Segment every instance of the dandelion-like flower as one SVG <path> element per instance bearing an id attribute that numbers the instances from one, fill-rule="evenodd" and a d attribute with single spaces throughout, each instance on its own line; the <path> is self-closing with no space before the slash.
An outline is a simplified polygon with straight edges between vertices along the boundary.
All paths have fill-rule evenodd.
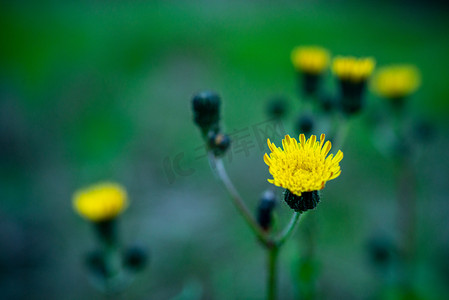
<path id="1" fill-rule="evenodd" d="M 375 62 L 373 58 L 366 58 L 344 57 L 335 57 L 333 64 L 333 72 L 339 80 L 340 88 L 340 101 L 341 109 L 347 114 L 354 114 L 361 110 L 363 106 L 364 94 L 366 88 L 366 84 L 373 71 L 375 66 Z"/>
<path id="2" fill-rule="evenodd" d="M 273 179 L 268 179 L 269 182 L 277 186 L 285 188 L 287 190 L 285 198 L 290 207 L 298 211 L 304 211 L 308 209 L 314 208 L 319 200 L 317 191 L 323 189 L 327 181 L 337 178 L 341 173 L 339 162 L 343 159 L 343 153 L 339 150 L 335 156 L 331 154 L 327 156 L 331 148 L 331 141 L 325 142 L 325 134 L 320 135 L 320 141 L 317 141 L 315 134 L 306 140 L 305 135 L 301 134 L 298 141 L 287 134 L 282 141 L 283 149 L 277 146 L 268 139 L 268 146 L 271 151 L 270 155 L 264 154 L 264 160 L 268 167 Z"/>
<path id="3" fill-rule="evenodd" d="M 316 46 L 298 46 L 292 51 L 291 55 L 291 59 L 295 69 L 304 73 L 313 74 L 319 74 L 325 71 L 329 64 L 330 56 L 329 51 L 324 48 Z"/>
<path id="4" fill-rule="evenodd" d="M 328 67 L 330 58 L 329 51 L 323 48 L 315 46 L 298 46 L 291 52 L 291 59 L 294 66 L 299 75 L 299 84 L 304 96 L 316 96 L 319 91 L 320 84 L 322 76 Z"/>
<path id="5" fill-rule="evenodd" d="M 371 76 L 375 66 L 375 60 L 372 58 L 364 58 L 348 57 L 338 56 L 333 60 L 333 64 L 332 68 L 333 72 L 340 80 L 344 81 L 359 82 L 364 81 Z"/>
<path id="6" fill-rule="evenodd" d="M 98 222 L 107 221 L 113 219 L 127 208 L 128 203 L 127 196 L 125 189 L 118 184 L 112 183 L 100 183 L 78 191 L 74 194 L 73 201 L 74 209 L 83 217 L 94 222 Z"/>
<path id="7" fill-rule="evenodd" d="M 420 73 L 417 67 L 413 65 L 393 65 L 395 66 L 384 67 L 378 70 L 373 79 L 372 89 L 380 96 L 390 99 L 401 99 L 410 95 L 417 90 L 420 85 L 421 81 Z"/>

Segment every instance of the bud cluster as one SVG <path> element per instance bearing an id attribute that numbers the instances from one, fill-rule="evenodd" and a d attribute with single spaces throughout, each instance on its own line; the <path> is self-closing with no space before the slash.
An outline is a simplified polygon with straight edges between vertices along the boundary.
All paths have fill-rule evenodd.
<path id="1" fill-rule="evenodd" d="M 229 149 L 231 141 L 228 135 L 222 133 L 219 122 L 220 120 L 220 98 L 217 93 L 210 91 L 203 91 L 193 96 L 192 102 L 193 118 L 202 133 L 203 137 L 207 144 L 208 149 L 212 151 L 215 156 L 221 156 Z"/>

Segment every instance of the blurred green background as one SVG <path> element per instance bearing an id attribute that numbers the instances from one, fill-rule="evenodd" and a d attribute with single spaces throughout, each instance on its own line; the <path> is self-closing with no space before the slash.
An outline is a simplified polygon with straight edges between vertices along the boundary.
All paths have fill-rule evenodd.
<path id="1" fill-rule="evenodd" d="M 374 56 L 380 66 L 391 63 L 414 63 L 422 70 L 423 86 L 410 102 L 411 112 L 432 121 L 435 128 L 434 137 L 416 163 L 418 178 L 417 254 L 413 272 L 415 286 L 422 299 L 444 299 L 449 291 L 449 229 L 448 176 L 449 59 L 448 6 L 434 2 L 340 1 L 112 1 L 42 1 L 20 1 L 0 4 L 0 299 L 97 299 L 101 295 L 89 285 L 82 256 L 97 245 L 91 227 L 72 212 L 71 198 L 75 189 L 103 180 L 114 180 L 126 186 L 132 203 L 120 222 L 123 245 L 139 244 L 151 251 L 151 264 L 122 296 L 126 299 L 170 299 L 180 295 L 188 299 L 263 299 L 265 290 L 265 254 L 233 207 L 220 183 L 212 176 L 206 159 L 197 159 L 202 140 L 192 121 L 190 99 L 195 92 L 206 89 L 216 90 L 223 98 L 223 121 L 228 133 L 266 121 L 265 104 L 272 95 L 286 95 L 290 100 L 292 117 L 298 113 L 296 78 L 290 62 L 290 50 L 297 45 L 317 44 L 328 48 L 333 54 Z M 376 150 L 362 123 L 355 122 L 345 146 L 341 177 L 328 184 L 315 215 L 317 257 L 320 261 L 319 290 L 323 299 L 375 299 L 381 288 L 381 280 L 367 259 L 367 241 L 376 233 L 396 240 L 395 165 Z M 253 210 L 270 176 L 262 158 L 264 151 L 255 146 L 249 153 L 236 154 L 228 165 L 231 176 Z M 306 246 L 302 225 L 282 251 L 279 282 L 281 299 L 297 298 L 298 261 Z M 283 202 L 279 207 L 279 223 L 287 222 L 290 211 Z M 172 168 L 175 157 L 181 158 L 182 172 Z M 368 102 L 382 101 L 371 95 Z M 328 83 L 330 90 L 335 84 L 330 77 Z"/>

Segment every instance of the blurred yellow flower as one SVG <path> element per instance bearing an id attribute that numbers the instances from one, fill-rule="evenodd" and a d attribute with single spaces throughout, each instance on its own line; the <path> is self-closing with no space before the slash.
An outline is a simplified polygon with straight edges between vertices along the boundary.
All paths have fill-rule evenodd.
<path id="1" fill-rule="evenodd" d="M 268 139 L 267 143 L 272 153 L 264 155 L 264 161 L 269 167 L 269 171 L 273 178 L 267 180 L 273 184 L 285 188 L 295 195 L 300 196 L 304 192 L 309 192 L 323 189 L 327 181 L 334 179 L 341 174 L 339 163 L 343 157 L 343 153 L 339 150 L 335 156 L 332 154 L 326 157 L 332 147 L 330 141 L 324 143 L 325 137 L 324 133 L 320 137 L 320 141 L 317 141 L 314 134 L 306 141 L 304 134 L 299 135 L 299 143 L 288 135 L 282 140 L 283 149 L 277 147 Z"/>
<path id="2" fill-rule="evenodd" d="M 299 46 L 294 48 L 291 54 L 291 59 L 294 66 L 296 70 L 309 74 L 319 74 L 323 72 L 329 65 L 330 55 L 329 51 L 324 48 L 316 46 Z"/>
<path id="3" fill-rule="evenodd" d="M 347 57 L 339 56 L 334 59 L 332 68 L 333 72 L 339 79 L 343 81 L 360 82 L 364 81 L 369 78 L 373 71 L 375 66 L 375 60 L 372 58 L 365 58 Z"/>
<path id="4" fill-rule="evenodd" d="M 418 68 L 413 65 L 396 65 L 394 66 L 384 67 L 378 70 L 374 77 L 372 88 L 377 94 L 383 97 L 391 99 L 403 98 L 415 92 L 420 85 L 421 81 L 421 77 Z"/>
<path id="5" fill-rule="evenodd" d="M 78 214 L 91 221 L 98 222 L 112 219 L 123 212 L 127 207 L 128 203 L 126 191 L 121 185 L 113 183 L 100 183 L 84 189 L 82 189 L 76 192 L 73 197 L 73 205 Z"/>

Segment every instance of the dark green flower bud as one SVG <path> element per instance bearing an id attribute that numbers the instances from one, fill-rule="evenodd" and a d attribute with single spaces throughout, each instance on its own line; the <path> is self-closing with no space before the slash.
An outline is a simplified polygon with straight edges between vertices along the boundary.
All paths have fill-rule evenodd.
<path id="1" fill-rule="evenodd" d="M 302 81 L 302 92 L 304 96 L 309 97 L 310 97 L 318 95 L 321 78 L 321 74 L 309 73 L 303 73 L 299 75 L 300 77 L 300 81 Z"/>
<path id="2" fill-rule="evenodd" d="M 414 138 L 418 141 L 422 143 L 429 142 L 435 137 L 435 128 L 433 124 L 428 121 L 424 120 L 419 120 L 414 124 L 413 128 L 413 132 Z"/>
<path id="3" fill-rule="evenodd" d="M 268 102 L 267 109 L 267 113 L 270 118 L 280 119 L 281 118 L 285 116 L 288 108 L 288 104 L 286 99 L 282 97 L 277 97 L 272 99 Z"/>
<path id="4" fill-rule="evenodd" d="M 147 254 L 143 248 L 138 246 L 133 246 L 129 248 L 126 251 L 124 258 L 124 265 L 128 268 L 134 271 L 139 271 L 143 269 L 147 263 L 148 259 L 148 255 Z"/>
<path id="5" fill-rule="evenodd" d="M 218 131 L 218 125 L 220 117 L 219 115 L 220 109 L 220 97 L 214 92 L 208 91 L 204 91 L 195 95 L 192 100 L 192 104 L 194 119 L 194 121 L 202 130 L 206 135 L 209 130 Z"/>
<path id="6" fill-rule="evenodd" d="M 380 267 L 385 267 L 392 262 L 393 257 L 395 250 L 394 244 L 389 239 L 384 236 L 375 236 L 369 240 L 368 244 L 368 248 L 369 258 L 373 265 Z"/>
<path id="7" fill-rule="evenodd" d="M 94 226 L 98 236 L 100 240 L 104 243 L 108 245 L 115 245 L 117 242 L 117 223 L 116 225 L 117 220 L 115 219 L 108 219 L 110 220 L 105 220 L 93 223 Z"/>
<path id="8" fill-rule="evenodd" d="M 332 96 L 328 95 L 321 95 L 319 99 L 319 102 L 322 110 L 327 113 L 333 111 L 336 107 L 335 99 Z"/>
<path id="9" fill-rule="evenodd" d="M 355 82 L 347 80 L 340 80 L 340 104 L 342 111 L 348 115 L 354 114 L 360 111 L 364 104 L 364 95 L 366 88 L 366 81 L 361 81 Z"/>
<path id="10" fill-rule="evenodd" d="M 312 132 L 314 125 L 314 120 L 312 115 L 306 114 L 302 114 L 304 115 L 300 115 L 296 123 L 296 129 L 298 133 L 301 133 L 306 135 L 307 136 L 312 133 Z"/>
<path id="11" fill-rule="evenodd" d="M 272 190 L 266 190 L 262 196 L 260 200 L 259 205 L 257 209 L 257 219 L 258 223 L 264 230 L 268 230 L 271 228 L 272 222 L 272 217 L 273 211 L 277 203 L 277 200 L 275 194 Z"/>
<path id="12" fill-rule="evenodd" d="M 284 192 L 284 199 L 289 206 L 291 208 L 297 212 L 304 212 L 310 209 L 314 209 L 316 207 L 320 200 L 319 196 L 318 191 L 304 192 L 301 193 L 301 196 L 298 196 L 286 189 Z"/>
<path id="13" fill-rule="evenodd" d="M 96 276 L 97 277 L 105 278 L 107 274 L 107 270 L 102 253 L 100 251 L 96 250 L 89 253 L 87 255 L 85 259 L 85 262 L 89 271 L 91 274 Z"/>
<path id="14" fill-rule="evenodd" d="M 208 145 L 210 149 L 214 152 L 215 156 L 220 156 L 226 153 L 226 152 L 229 148 L 231 143 L 231 140 L 228 135 L 221 133 L 215 133 L 212 131 L 210 131 L 208 137 Z"/>

